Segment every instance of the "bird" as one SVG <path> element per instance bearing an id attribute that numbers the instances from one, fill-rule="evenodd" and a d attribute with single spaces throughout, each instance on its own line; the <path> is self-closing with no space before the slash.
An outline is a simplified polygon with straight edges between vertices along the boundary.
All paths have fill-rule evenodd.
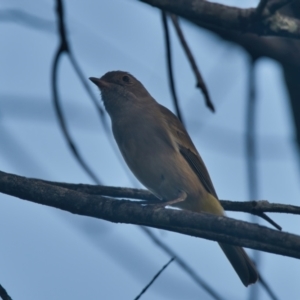
<path id="1" fill-rule="evenodd" d="M 113 135 L 124 159 L 131 171 L 144 186 L 158 198 L 162 200 L 167 204 L 178 208 L 195 212 L 204 212 L 220 216 L 224 216 L 224 211 L 219 200 L 206 166 L 183 125 L 177 117 L 168 109 L 157 102 L 138 79 L 126 71 L 109 71 L 100 78 L 94 77 L 89 78 L 100 90 L 103 103 L 111 119 Z M 225 243 L 218 243 L 242 282 L 246 287 L 256 282 L 259 276 L 255 266 L 243 248 Z"/>

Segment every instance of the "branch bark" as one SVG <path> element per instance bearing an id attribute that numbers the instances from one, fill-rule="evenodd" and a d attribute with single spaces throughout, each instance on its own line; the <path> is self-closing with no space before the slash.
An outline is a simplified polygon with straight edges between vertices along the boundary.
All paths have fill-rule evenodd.
<path id="1" fill-rule="evenodd" d="M 300 1 L 280 0 L 272 0 L 266 1 L 262 0 L 257 8 L 245 9 L 247 10 L 222 5 L 201 0 L 180 0 L 176 1 L 168 0 L 139 0 L 156 7 L 178 15 L 199 26 L 213 32 L 222 38 L 242 46 L 253 58 L 268 57 L 276 60 L 283 65 L 285 79 L 289 93 L 294 118 L 294 122 L 296 129 L 297 143 L 300 150 L 300 126 L 299 91 L 298 84 L 300 77 L 299 67 L 300 65 L 300 57 L 298 54 L 300 50 L 299 31 L 300 5 Z"/>
<path id="2" fill-rule="evenodd" d="M 8 294 L 7 292 L 1 284 L 0 285 L 0 296 L 2 300 L 12 300 L 12 299 Z"/>
<path id="3" fill-rule="evenodd" d="M 170 0 L 139 0 L 161 9 L 172 13 L 187 19 L 200 26 L 211 26 L 220 28 L 226 30 L 237 31 L 241 33 L 250 32 L 261 35 L 275 36 L 288 37 L 298 39 L 300 38 L 300 21 L 297 19 L 283 15 L 277 12 L 273 13 L 267 9 L 263 12 L 262 18 L 257 18 L 256 8 L 243 9 L 210 2 L 203 0 L 180 0 L 176 1 Z"/>
<path id="4" fill-rule="evenodd" d="M 127 198 L 134 199 L 143 200 L 147 201 L 151 203 L 162 203 L 157 197 L 147 190 L 141 189 L 118 187 L 114 187 L 97 185 L 81 184 L 77 184 L 57 182 L 47 181 L 36 179 L 34 179 L 44 183 L 66 188 L 76 191 L 92 195 L 99 195 L 112 197 L 119 198 Z M 257 201 L 240 201 L 220 200 L 221 203 L 224 209 L 228 211 L 236 211 L 250 213 L 261 213 L 265 212 L 282 213 L 296 214 L 300 215 L 300 206 L 287 205 L 283 204 L 275 203 L 271 203 L 265 200 Z"/>
<path id="5" fill-rule="evenodd" d="M 276 231 L 265 227 L 224 217 L 211 215 L 204 213 L 195 213 L 187 211 L 182 211 L 170 209 L 157 209 L 150 205 L 142 205 L 138 203 L 126 200 L 118 200 L 107 197 L 91 195 L 37 180 L 6 173 L 0 171 L 0 192 L 25 200 L 61 209 L 75 214 L 93 217 L 116 223 L 123 223 L 141 225 L 167 230 L 184 234 L 216 241 L 250 248 L 297 258 L 300 258 L 300 236 L 288 233 Z"/>

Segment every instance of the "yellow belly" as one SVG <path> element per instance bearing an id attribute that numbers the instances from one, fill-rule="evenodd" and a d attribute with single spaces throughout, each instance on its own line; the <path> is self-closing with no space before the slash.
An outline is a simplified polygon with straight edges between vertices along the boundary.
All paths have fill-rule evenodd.
<path id="1" fill-rule="evenodd" d="M 208 193 L 197 176 L 182 155 L 174 149 L 166 149 L 163 152 L 158 149 L 153 151 L 144 151 L 142 154 L 138 149 L 134 149 L 136 144 L 133 142 L 130 150 L 131 155 L 127 155 L 126 150 L 122 153 L 130 169 L 139 180 L 145 186 L 158 197 L 166 201 L 176 199 L 181 191 L 183 191 L 188 195 L 186 200 L 175 205 L 174 206 L 184 209 L 199 212 L 203 211 L 215 214 L 221 215 L 223 214 L 223 210 L 219 202 L 215 197 Z M 135 153 L 134 157 L 131 153 Z"/>

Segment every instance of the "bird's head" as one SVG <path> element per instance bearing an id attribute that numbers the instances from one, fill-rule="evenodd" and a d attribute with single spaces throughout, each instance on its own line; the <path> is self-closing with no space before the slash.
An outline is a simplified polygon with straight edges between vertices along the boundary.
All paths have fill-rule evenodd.
<path id="1" fill-rule="evenodd" d="M 142 83 L 133 76 L 127 72 L 121 71 L 112 71 L 108 72 L 100 78 L 90 77 L 89 79 L 100 89 L 102 98 L 107 111 L 111 114 L 116 110 L 122 110 L 129 106 L 142 105 L 146 103 L 152 98 Z"/>

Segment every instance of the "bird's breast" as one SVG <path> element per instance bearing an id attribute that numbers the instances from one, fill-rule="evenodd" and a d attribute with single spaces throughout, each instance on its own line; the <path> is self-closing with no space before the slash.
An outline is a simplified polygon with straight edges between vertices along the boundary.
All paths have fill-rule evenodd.
<path id="1" fill-rule="evenodd" d="M 118 130 L 114 130 L 115 137 L 121 152 L 128 166 L 140 182 L 144 185 L 157 196 L 166 200 L 175 199 L 181 191 L 185 191 L 188 195 L 192 195 L 196 198 L 200 197 L 201 185 L 197 177 L 188 164 L 182 156 L 179 151 L 166 134 L 162 131 L 158 133 L 157 131 L 148 127 L 143 129 L 141 124 L 122 134 Z"/>

